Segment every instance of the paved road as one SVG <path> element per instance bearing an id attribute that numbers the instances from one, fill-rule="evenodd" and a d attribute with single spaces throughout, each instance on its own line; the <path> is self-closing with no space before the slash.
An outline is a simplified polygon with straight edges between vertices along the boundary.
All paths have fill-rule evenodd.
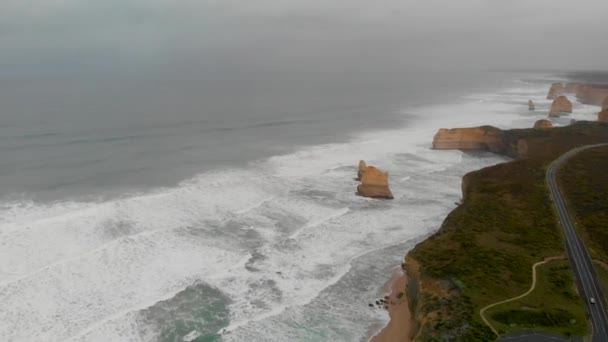
<path id="1" fill-rule="evenodd" d="M 602 146 L 608 146 L 608 144 L 598 144 L 596 145 L 589 145 L 575 149 L 559 157 L 549 168 L 546 175 L 554 203 L 558 211 L 559 216 L 565 235 L 568 255 L 576 278 L 580 294 L 586 304 L 588 316 L 591 323 L 592 335 L 591 341 L 596 342 L 604 342 L 608 341 L 608 320 L 606 315 L 603 291 L 599 280 L 594 269 L 592 261 L 585 246 L 577 236 L 555 178 L 557 169 L 568 159 L 579 152 L 589 149 Z M 589 298 L 595 298 L 595 304 L 589 303 Z"/>

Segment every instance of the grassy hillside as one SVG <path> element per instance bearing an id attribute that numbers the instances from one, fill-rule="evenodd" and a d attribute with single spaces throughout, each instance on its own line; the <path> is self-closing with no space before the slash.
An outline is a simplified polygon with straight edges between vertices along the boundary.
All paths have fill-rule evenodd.
<path id="1" fill-rule="evenodd" d="M 571 213 L 574 217 L 578 231 L 583 238 L 593 258 L 608 265 L 608 146 L 584 151 L 568 160 L 558 172 L 558 181 Z M 608 283 L 604 280 L 604 287 L 608 291 Z M 598 274 L 603 275 L 607 272 L 598 270 Z"/>
<path id="2" fill-rule="evenodd" d="M 608 125 L 592 123 L 580 123 L 568 127 L 540 130 L 531 129 L 506 131 L 512 141 L 525 140 L 526 150 L 525 158 L 483 169 L 466 175 L 463 180 L 464 202 L 448 216 L 438 232 L 411 251 L 409 256 L 419 262 L 421 285 L 418 297 L 412 300 L 418 331 L 417 341 L 487 341 L 495 338 L 494 334 L 480 319 L 478 310 L 489 304 L 522 294 L 529 289 L 531 281 L 531 266 L 546 257 L 564 255 L 563 240 L 545 181 L 546 166 L 559 155 L 576 146 L 599 142 L 608 142 Z M 541 292 L 535 299 L 535 309 L 542 317 L 551 303 L 562 303 L 558 309 L 565 312 L 563 316 L 580 322 L 580 299 L 570 291 L 565 293 Z M 508 321 L 507 317 L 519 317 L 531 308 L 506 308 L 507 316 L 500 312 L 492 311 L 503 323 Z M 548 269 L 545 279 L 556 278 L 555 271 L 568 284 L 573 284 L 570 272 Z M 584 325 L 579 324 L 559 331 L 577 335 L 585 331 Z M 545 329 L 555 331 L 555 325 L 545 325 Z M 548 282 L 537 286 L 550 287 Z"/>

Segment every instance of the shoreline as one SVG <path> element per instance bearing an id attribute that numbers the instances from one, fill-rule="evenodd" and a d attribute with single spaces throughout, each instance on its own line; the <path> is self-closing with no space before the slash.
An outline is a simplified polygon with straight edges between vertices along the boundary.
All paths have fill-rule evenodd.
<path id="1" fill-rule="evenodd" d="M 410 342 L 413 330 L 413 323 L 406 292 L 408 281 L 407 273 L 400 268 L 394 271 L 390 279 L 385 285 L 386 292 L 388 293 L 388 305 L 389 321 L 381 330 L 369 339 L 369 342 Z"/>

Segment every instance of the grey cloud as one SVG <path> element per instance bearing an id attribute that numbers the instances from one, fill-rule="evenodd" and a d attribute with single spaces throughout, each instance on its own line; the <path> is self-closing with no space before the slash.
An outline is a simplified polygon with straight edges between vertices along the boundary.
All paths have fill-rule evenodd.
<path id="1" fill-rule="evenodd" d="M 139 70 L 146 72 L 152 69 L 215 69 L 224 67 L 263 68 L 370 69 L 379 68 L 453 68 L 601 68 L 608 57 L 607 39 L 602 16 L 608 12 L 608 2 L 597 0 L 570 1 L 532 0 L 495 1 L 491 0 L 382 0 L 373 2 L 361 0 L 265 0 L 253 1 L 235 0 L 179 1 L 175 0 L 85 1 L 68 0 L 26 1 L 9 0 L 0 3 L 0 75 L 25 70 L 33 72 L 66 71 L 81 72 Z"/>

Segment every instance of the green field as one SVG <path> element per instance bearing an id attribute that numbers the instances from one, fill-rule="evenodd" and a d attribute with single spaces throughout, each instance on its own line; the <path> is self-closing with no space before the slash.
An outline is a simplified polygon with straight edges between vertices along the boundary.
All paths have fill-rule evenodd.
<path id="1" fill-rule="evenodd" d="M 582 336 L 586 334 L 585 312 L 581 300 L 576 291 L 568 262 L 564 260 L 556 260 L 538 267 L 537 280 L 537 285 L 534 291 L 524 298 L 497 306 L 487 310 L 486 314 L 492 325 L 501 333 L 505 333 L 530 328 L 558 333 L 568 336 Z"/>
<path id="2" fill-rule="evenodd" d="M 584 151 L 569 159 L 558 172 L 558 181 L 580 236 L 584 239 L 586 246 L 594 259 L 608 265 L 608 147 L 602 147 Z M 603 281 L 605 292 L 608 291 L 608 277 L 607 273 L 600 265 L 596 264 L 597 273 Z"/>

